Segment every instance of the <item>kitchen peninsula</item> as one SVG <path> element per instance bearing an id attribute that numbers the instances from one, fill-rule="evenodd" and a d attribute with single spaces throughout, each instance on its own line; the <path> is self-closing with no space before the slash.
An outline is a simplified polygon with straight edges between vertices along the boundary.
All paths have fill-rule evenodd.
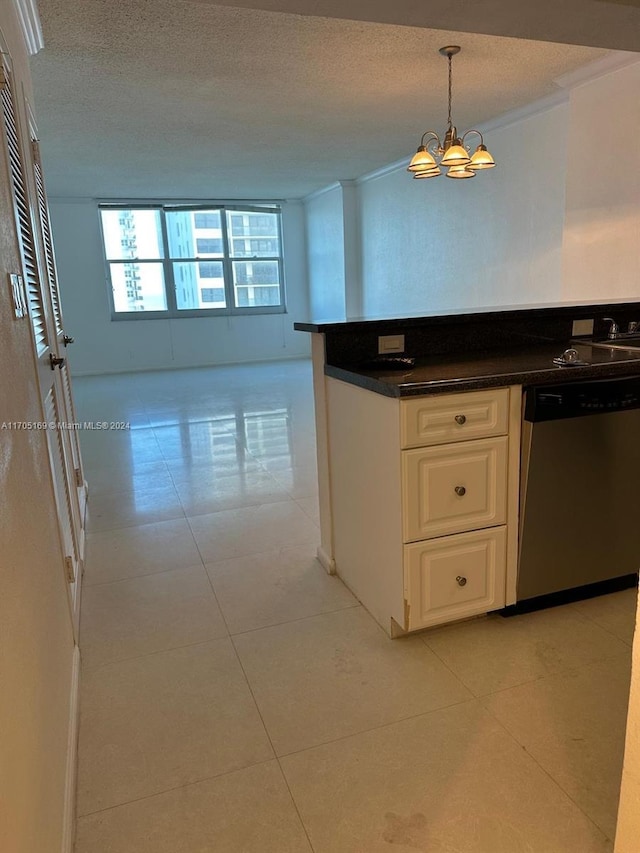
<path id="1" fill-rule="evenodd" d="M 295 323 L 295 329 L 312 333 L 321 529 L 320 561 L 328 571 L 338 573 L 391 637 L 503 608 L 516 602 L 520 525 L 523 388 L 640 375 L 640 344 L 609 346 L 607 340 L 613 317 L 621 330 L 640 321 L 640 302 L 617 302 L 524 307 L 416 317 L 326 322 Z M 567 349 L 575 350 L 569 364 L 561 359 Z"/>

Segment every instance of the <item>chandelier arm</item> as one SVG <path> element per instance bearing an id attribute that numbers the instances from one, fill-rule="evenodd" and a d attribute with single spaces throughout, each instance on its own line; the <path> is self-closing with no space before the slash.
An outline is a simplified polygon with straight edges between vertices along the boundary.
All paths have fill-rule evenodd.
<path id="1" fill-rule="evenodd" d="M 473 129 L 469 129 L 463 134 L 462 139 L 462 143 L 464 147 L 465 138 L 470 134 L 477 134 L 480 138 L 480 144 L 484 144 L 483 134 L 479 130 Z"/>
<path id="2" fill-rule="evenodd" d="M 440 140 L 438 135 L 434 130 L 429 130 L 424 132 L 421 139 L 420 145 L 426 147 L 427 143 L 425 143 L 425 139 L 429 136 L 431 140 L 435 140 L 440 148 Z"/>

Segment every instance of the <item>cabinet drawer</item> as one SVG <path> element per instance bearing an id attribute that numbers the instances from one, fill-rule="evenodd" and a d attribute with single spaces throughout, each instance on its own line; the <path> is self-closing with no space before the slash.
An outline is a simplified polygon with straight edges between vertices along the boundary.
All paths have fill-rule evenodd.
<path id="1" fill-rule="evenodd" d="M 506 522 L 507 472 L 507 436 L 436 447 L 415 449 L 402 452 L 403 534 L 404 543 L 502 524 Z"/>
<path id="2" fill-rule="evenodd" d="M 403 448 L 434 445 L 500 435 L 506 435 L 508 431 L 509 388 L 503 388 L 459 394 L 419 398 L 401 401 L 401 439 Z"/>
<path id="3" fill-rule="evenodd" d="M 405 596 L 408 607 L 406 630 L 412 630 L 455 620 L 501 608 L 505 603 L 506 527 L 499 527 L 488 530 L 477 531 L 409 545 L 404 547 L 405 573 Z"/>

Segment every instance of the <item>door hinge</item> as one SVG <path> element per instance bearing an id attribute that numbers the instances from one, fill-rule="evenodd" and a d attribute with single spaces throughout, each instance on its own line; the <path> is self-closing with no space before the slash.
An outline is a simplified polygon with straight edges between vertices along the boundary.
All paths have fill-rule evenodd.
<path id="1" fill-rule="evenodd" d="M 5 89 L 8 85 L 8 78 L 2 61 L 0 58 L 0 89 Z"/>
<path id="2" fill-rule="evenodd" d="M 40 150 L 39 141 L 36 139 L 32 139 L 31 142 L 32 155 L 35 161 L 40 165 Z"/>
<path id="3" fill-rule="evenodd" d="M 408 631 L 410 627 L 410 603 L 405 598 L 404 603 L 404 630 Z"/>
<path id="4" fill-rule="evenodd" d="M 67 579 L 70 584 L 76 581 L 76 577 L 73 558 L 69 556 L 65 556 L 65 564 L 67 575 Z"/>
<path id="5" fill-rule="evenodd" d="M 75 476 L 75 480 L 76 486 L 80 488 L 84 486 L 84 480 L 82 472 L 80 468 L 75 468 L 74 470 Z"/>

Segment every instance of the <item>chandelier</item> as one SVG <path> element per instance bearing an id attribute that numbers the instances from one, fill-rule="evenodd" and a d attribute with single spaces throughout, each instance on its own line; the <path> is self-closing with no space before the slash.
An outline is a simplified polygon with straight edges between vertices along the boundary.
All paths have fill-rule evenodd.
<path id="1" fill-rule="evenodd" d="M 467 130 L 460 139 L 457 129 L 452 123 L 451 113 L 452 95 L 452 57 L 461 51 L 460 46 L 446 46 L 439 49 L 439 53 L 448 58 L 448 125 L 443 142 L 435 131 L 429 130 L 424 133 L 416 153 L 407 168 L 413 175 L 414 179 L 432 178 L 442 174 L 441 167 L 446 168 L 447 178 L 464 179 L 475 177 L 476 172 L 494 167 L 495 161 L 487 149 L 481 132 L 474 129 Z M 474 153 L 470 157 L 470 148 L 465 147 L 465 139 L 472 134 L 476 134 L 480 141 Z"/>

